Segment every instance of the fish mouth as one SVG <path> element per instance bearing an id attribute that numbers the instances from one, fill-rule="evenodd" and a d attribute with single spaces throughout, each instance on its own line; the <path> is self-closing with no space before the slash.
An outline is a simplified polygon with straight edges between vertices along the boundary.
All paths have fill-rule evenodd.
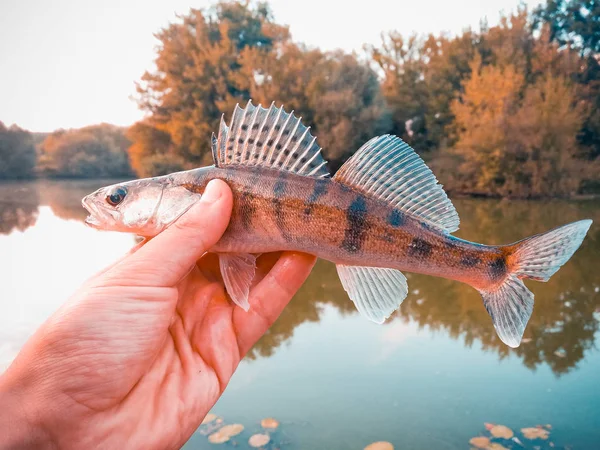
<path id="1" fill-rule="evenodd" d="M 104 215 L 101 210 L 97 207 L 89 196 L 87 196 L 82 199 L 82 205 L 89 214 L 87 218 L 86 218 L 84 222 L 87 226 L 98 229 L 102 224 L 101 220 L 98 218 Z"/>

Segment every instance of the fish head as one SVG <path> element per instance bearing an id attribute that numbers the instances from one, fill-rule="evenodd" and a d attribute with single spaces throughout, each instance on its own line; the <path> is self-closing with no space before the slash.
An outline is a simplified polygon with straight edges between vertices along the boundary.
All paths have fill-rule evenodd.
<path id="1" fill-rule="evenodd" d="M 101 230 L 133 233 L 147 237 L 155 236 L 188 210 L 196 201 L 200 199 L 201 195 L 188 190 L 185 186 L 175 183 L 172 176 L 166 176 L 135 180 L 116 184 L 101 188 L 83 198 L 82 204 L 89 214 L 85 221 L 86 225 Z"/>

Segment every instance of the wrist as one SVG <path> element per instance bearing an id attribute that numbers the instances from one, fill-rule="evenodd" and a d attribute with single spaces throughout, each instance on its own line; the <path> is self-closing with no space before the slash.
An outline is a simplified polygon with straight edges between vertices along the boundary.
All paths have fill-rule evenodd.
<path id="1" fill-rule="evenodd" d="M 6 373 L 0 376 L 0 450 L 41 449 L 55 449 L 56 447 L 52 442 L 50 437 L 36 419 L 36 414 L 31 411 L 42 410 L 35 405 L 36 400 L 35 395 L 29 395 L 27 387 L 13 379 L 10 374 Z"/>

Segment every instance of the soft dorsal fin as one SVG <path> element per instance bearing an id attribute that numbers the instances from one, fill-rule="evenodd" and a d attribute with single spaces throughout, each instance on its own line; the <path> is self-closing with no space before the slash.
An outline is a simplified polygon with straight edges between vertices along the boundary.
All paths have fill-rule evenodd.
<path id="1" fill-rule="evenodd" d="M 459 218 L 457 212 L 433 173 L 409 145 L 396 136 L 384 135 L 372 139 L 363 145 L 339 170 L 333 178 L 340 183 L 352 186 L 370 195 L 386 201 L 397 208 L 447 232 L 457 231 L 459 224 Z"/>
<path id="2" fill-rule="evenodd" d="M 291 113 L 287 113 L 282 108 L 276 108 L 273 103 L 267 110 L 259 105 L 255 107 L 250 100 L 244 109 L 236 105 L 229 128 L 222 118 L 217 139 L 211 142 L 216 167 L 225 167 L 230 165 L 263 166 L 314 177 L 328 177 L 329 173 L 316 140 L 310 133 L 310 129 Z"/>

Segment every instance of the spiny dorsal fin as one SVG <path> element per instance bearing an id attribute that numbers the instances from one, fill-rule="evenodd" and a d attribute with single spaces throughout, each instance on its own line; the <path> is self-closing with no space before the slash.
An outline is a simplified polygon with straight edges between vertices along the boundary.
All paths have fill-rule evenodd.
<path id="1" fill-rule="evenodd" d="M 401 210 L 448 232 L 456 231 L 459 226 L 459 218 L 457 212 L 433 173 L 409 145 L 396 136 L 384 135 L 372 139 L 363 145 L 339 170 L 333 178 L 338 182 L 352 186 L 370 195 L 386 201 Z"/>
<path id="2" fill-rule="evenodd" d="M 274 102 L 267 110 L 259 105 L 255 107 L 250 100 L 244 109 L 236 105 L 229 128 L 222 118 L 218 137 L 212 148 L 216 166 L 223 167 L 230 165 L 261 166 L 269 167 L 313 177 L 328 177 L 329 173 L 326 166 L 326 162 L 321 155 L 321 149 L 316 142 L 316 138 L 311 135 L 308 128 L 301 122 L 301 118 L 296 118 L 292 112 L 288 114 L 281 108 L 274 107 Z"/>

